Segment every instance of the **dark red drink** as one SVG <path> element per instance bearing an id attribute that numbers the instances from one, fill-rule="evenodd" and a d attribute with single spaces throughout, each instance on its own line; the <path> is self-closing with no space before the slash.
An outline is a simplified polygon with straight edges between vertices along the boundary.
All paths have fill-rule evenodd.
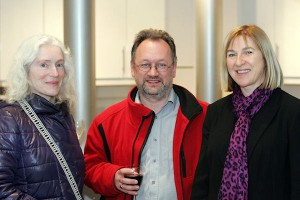
<path id="1" fill-rule="evenodd" d="M 138 174 L 136 175 L 127 175 L 124 177 L 131 179 L 136 179 L 138 182 L 138 184 L 137 184 L 139 187 L 143 179 L 143 175 L 142 174 Z"/>

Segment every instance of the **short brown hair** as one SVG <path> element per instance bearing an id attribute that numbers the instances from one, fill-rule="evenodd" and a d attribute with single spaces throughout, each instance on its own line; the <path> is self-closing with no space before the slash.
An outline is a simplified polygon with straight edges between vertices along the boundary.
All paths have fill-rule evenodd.
<path id="1" fill-rule="evenodd" d="M 165 41 L 170 47 L 172 55 L 172 60 L 174 65 L 175 64 L 177 63 L 176 48 L 174 41 L 174 40 L 166 31 L 154 29 L 150 28 L 151 29 L 145 29 L 141 31 L 137 34 L 135 38 L 134 43 L 131 50 L 131 63 L 134 63 L 136 51 L 138 46 L 145 40 L 147 39 L 151 39 L 156 40 L 161 39 Z"/>

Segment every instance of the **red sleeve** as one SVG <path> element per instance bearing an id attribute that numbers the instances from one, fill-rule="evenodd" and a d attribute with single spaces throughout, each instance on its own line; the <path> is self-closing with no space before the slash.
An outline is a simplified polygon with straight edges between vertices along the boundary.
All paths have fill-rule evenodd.
<path id="1" fill-rule="evenodd" d="M 92 123 L 89 129 L 87 134 L 87 138 L 84 151 L 84 156 L 86 165 L 85 180 L 85 184 L 91 188 L 96 192 L 104 196 L 113 196 L 117 195 L 122 192 L 117 189 L 114 184 L 114 176 L 117 170 L 121 168 L 121 166 L 111 164 L 108 160 L 104 147 L 102 138 L 100 132 L 98 128 L 99 126 L 97 123 L 97 117 Z"/>

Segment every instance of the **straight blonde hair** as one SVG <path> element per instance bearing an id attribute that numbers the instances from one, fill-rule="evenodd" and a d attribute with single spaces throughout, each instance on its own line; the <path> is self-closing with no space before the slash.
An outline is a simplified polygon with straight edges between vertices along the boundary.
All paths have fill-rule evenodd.
<path id="1" fill-rule="evenodd" d="M 272 90 L 278 87 L 281 87 L 283 83 L 283 76 L 281 68 L 276 55 L 274 51 L 271 43 L 266 33 L 262 29 L 255 25 L 243 25 L 236 28 L 229 32 L 227 36 L 227 41 L 225 44 L 223 56 L 223 66 L 221 72 L 224 80 L 222 80 L 225 91 L 232 92 L 234 84 L 236 84 L 229 74 L 227 68 L 227 62 L 226 64 L 227 56 L 227 51 L 232 43 L 237 37 L 242 36 L 247 44 L 247 38 L 251 38 L 258 47 L 262 54 L 265 64 L 265 77 L 264 81 L 260 87 L 260 89 L 270 89 Z"/>

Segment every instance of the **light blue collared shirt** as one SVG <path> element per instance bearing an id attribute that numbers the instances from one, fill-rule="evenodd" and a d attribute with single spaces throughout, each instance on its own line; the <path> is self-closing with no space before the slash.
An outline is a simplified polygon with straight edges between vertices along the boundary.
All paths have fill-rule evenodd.
<path id="1" fill-rule="evenodd" d="M 173 162 L 173 139 L 176 119 L 178 110 L 180 103 L 178 97 L 172 88 L 169 96 L 168 101 L 158 114 L 156 112 L 154 123 L 152 127 L 151 132 L 142 153 L 141 160 L 141 170 L 143 174 L 143 180 L 137 195 L 137 200 L 176 200 L 177 196 L 175 184 Z M 136 103 L 141 103 L 139 98 L 139 94 L 137 93 L 135 100 Z"/>

